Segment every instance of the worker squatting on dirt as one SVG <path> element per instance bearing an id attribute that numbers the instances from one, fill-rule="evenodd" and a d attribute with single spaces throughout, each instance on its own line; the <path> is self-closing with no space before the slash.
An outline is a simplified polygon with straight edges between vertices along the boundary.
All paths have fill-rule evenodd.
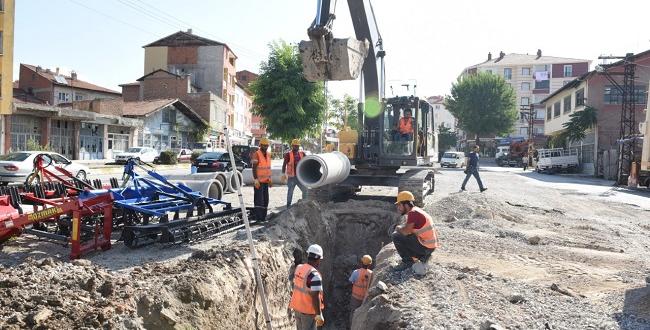
<path id="1" fill-rule="evenodd" d="M 416 260 L 426 262 L 434 250 L 439 247 L 439 244 L 436 231 L 432 224 L 432 217 L 424 211 L 414 205 L 415 197 L 411 192 L 407 191 L 398 192 L 396 204 L 398 212 L 402 215 L 406 215 L 406 222 L 397 226 L 392 235 L 392 239 L 396 249 L 403 262 L 394 269 L 400 271 L 411 267 Z"/>
<path id="2" fill-rule="evenodd" d="M 350 318 L 352 318 L 354 312 L 363 302 L 367 295 L 368 288 L 372 279 L 372 270 L 369 269 L 372 264 L 372 257 L 368 255 L 365 255 L 360 259 L 361 267 L 353 271 L 348 281 L 352 284 L 352 290 L 350 304 Z"/>
<path id="3" fill-rule="evenodd" d="M 291 145 L 291 150 L 285 154 L 282 169 L 283 176 L 282 178 L 283 182 L 287 184 L 287 200 L 286 205 L 287 209 L 291 206 L 293 194 L 296 186 L 298 186 L 302 193 L 302 199 L 306 199 L 306 195 L 307 189 L 298 180 L 296 176 L 296 171 L 298 163 L 305 156 L 304 152 L 300 151 L 300 141 L 297 139 L 293 139 Z"/>
<path id="4" fill-rule="evenodd" d="M 480 192 L 483 192 L 488 189 L 484 187 L 480 177 L 478 169 L 479 167 L 479 152 L 480 148 L 477 144 L 473 149 L 473 150 L 469 155 L 469 161 L 466 168 L 465 172 L 466 176 L 461 186 L 461 191 L 465 191 L 466 185 L 469 179 L 473 174 L 480 188 Z"/>
<path id="5" fill-rule="evenodd" d="M 266 137 L 260 140 L 259 150 L 255 152 L 251 158 L 252 166 L 252 172 L 254 179 L 254 215 L 256 220 L 261 221 L 265 221 L 269 202 L 269 189 L 272 185 L 271 174 L 271 153 L 268 151 L 269 141 Z"/>
<path id="6" fill-rule="evenodd" d="M 311 244 L 307 250 L 307 262 L 296 266 L 293 278 L 293 289 L 289 307 L 295 312 L 296 330 L 314 330 L 323 325 L 325 321 L 322 315 L 322 311 L 324 308 L 323 297 L 322 277 L 318 270 L 323 256 L 323 252 L 322 247 L 317 244 Z"/>

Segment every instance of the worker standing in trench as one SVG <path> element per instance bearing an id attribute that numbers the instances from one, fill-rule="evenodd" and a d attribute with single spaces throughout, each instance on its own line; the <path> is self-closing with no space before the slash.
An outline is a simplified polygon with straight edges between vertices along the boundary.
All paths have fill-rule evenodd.
<path id="1" fill-rule="evenodd" d="M 311 244 L 307 250 L 307 263 L 300 264 L 296 268 L 293 279 L 293 289 L 289 307 L 295 312 L 296 330 L 315 330 L 317 326 L 319 327 L 323 326 L 325 321 L 322 315 L 322 311 L 324 308 L 323 298 L 322 276 L 318 270 L 323 256 L 323 252 L 322 247 L 317 244 Z"/>
<path id="2" fill-rule="evenodd" d="M 271 155 L 268 151 L 269 141 L 267 138 L 262 138 L 259 145 L 260 147 L 253 155 L 251 159 L 252 165 L 252 172 L 254 179 L 254 211 L 255 219 L 259 221 L 265 221 L 268 209 L 269 199 L 269 189 L 272 185 L 271 174 Z"/>
<path id="3" fill-rule="evenodd" d="M 361 267 L 353 271 L 348 281 L 352 284 L 352 290 L 350 304 L 350 318 L 351 320 L 355 310 L 360 306 L 367 295 L 368 288 L 372 279 L 372 270 L 369 269 L 372 264 L 372 257 L 368 255 L 364 255 L 361 259 Z"/>
<path id="4" fill-rule="evenodd" d="M 297 139 L 293 139 L 291 145 L 291 150 L 285 154 L 282 169 L 283 176 L 282 178 L 283 182 L 287 184 L 287 195 L 286 208 L 288 209 L 292 203 L 293 193 L 297 185 L 302 193 L 302 199 L 306 199 L 306 195 L 307 189 L 299 181 L 296 176 L 296 170 L 299 161 L 305 157 L 304 152 L 300 151 L 300 141 Z"/>
<path id="5" fill-rule="evenodd" d="M 426 263 L 428 259 L 435 249 L 439 247 L 436 230 L 433 227 L 432 217 L 420 208 L 414 205 L 415 199 L 414 195 L 408 191 L 398 192 L 396 204 L 398 212 L 402 215 L 406 215 L 407 218 L 405 223 L 397 226 L 392 235 L 392 240 L 398 253 L 402 259 L 402 263 L 394 268 L 397 272 L 411 267 L 415 261 Z"/>

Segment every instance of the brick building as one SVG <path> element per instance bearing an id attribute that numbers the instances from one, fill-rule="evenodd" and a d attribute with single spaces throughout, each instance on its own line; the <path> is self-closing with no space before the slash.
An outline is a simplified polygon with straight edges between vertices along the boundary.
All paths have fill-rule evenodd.
<path id="1" fill-rule="evenodd" d="M 620 126 L 622 93 L 606 78 L 605 74 L 595 70 L 588 72 L 569 82 L 540 102 L 545 110 L 545 134 L 551 136 L 561 133 L 564 129 L 563 124 L 569 121 L 571 114 L 584 110 L 588 106 L 596 109 L 598 114 L 597 126 L 588 132 L 585 138 L 581 141 L 568 142 L 568 148 L 579 148 L 583 165 L 583 172 L 611 178 L 604 172 L 616 174 L 616 171 L 606 169 L 616 165 L 615 159 L 603 159 L 603 152 L 611 150 L 618 150 L 619 146 L 617 141 L 620 137 Z M 637 124 L 644 121 L 645 117 L 644 111 L 647 101 L 650 73 L 650 49 L 634 55 L 634 63 L 638 65 L 635 74 L 635 119 Z M 612 79 L 622 86 L 624 66 L 623 61 L 618 61 L 607 71 L 611 73 Z"/>

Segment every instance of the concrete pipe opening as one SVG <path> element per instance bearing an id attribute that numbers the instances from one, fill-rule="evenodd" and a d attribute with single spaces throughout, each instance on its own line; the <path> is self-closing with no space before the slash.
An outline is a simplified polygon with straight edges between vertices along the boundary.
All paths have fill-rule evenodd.
<path id="1" fill-rule="evenodd" d="M 299 162 L 296 173 L 298 180 L 308 188 L 316 188 L 330 184 L 335 184 L 344 181 L 349 175 L 351 166 L 348 158 L 342 153 L 336 151 L 331 153 L 319 154 L 307 156 Z"/>

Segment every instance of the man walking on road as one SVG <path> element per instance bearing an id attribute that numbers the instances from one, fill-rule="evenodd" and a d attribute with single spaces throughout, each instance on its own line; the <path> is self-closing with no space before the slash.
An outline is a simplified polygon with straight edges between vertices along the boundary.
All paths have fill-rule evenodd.
<path id="1" fill-rule="evenodd" d="M 251 159 L 252 165 L 252 172 L 254 179 L 254 211 L 255 219 L 259 221 L 265 221 L 269 202 L 269 188 L 272 184 L 271 175 L 271 154 L 267 151 L 269 144 L 269 140 L 263 137 L 260 141 L 260 148 L 256 151 Z"/>
<path id="2" fill-rule="evenodd" d="M 480 192 L 483 192 L 488 189 L 484 187 L 482 182 L 478 171 L 479 165 L 479 152 L 480 148 L 477 144 L 473 149 L 473 150 L 469 155 L 469 161 L 465 171 L 466 176 L 463 182 L 461 187 L 461 191 L 465 191 L 466 184 L 472 175 L 474 176 L 480 188 Z"/>
<path id="3" fill-rule="evenodd" d="M 307 250 L 308 258 L 307 263 L 301 264 L 296 267 L 293 279 L 293 289 L 291 298 L 289 308 L 295 311 L 296 327 L 297 330 L 315 330 L 317 326 L 322 327 L 325 321 L 322 315 L 322 310 L 324 309 L 323 298 L 322 277 L 318 269 L 323 256 L 323 252 L 322 247 L 317 244 L 311 244 Z"/>
<path id="4" fill-rule="evenodd" d="M 433 228 L 432 219 L 425 211 L 414 205 L 415 197 L 410 191 L 403 191 L 398 193 L 396 205 L 399 213 L 407 218 L 405 223 L 397 226 L 392 235 L 392 240 L 398 253 L 402 260 L 402 264 L 394 268 L 397 272 L 411 267 L 416 260 L 426 263 L 433 251 L 439 247 L 436 230 Z"/>
<path id="5" fill-rule="evenodd" d="M 297 185 L 302 193 L 302 199 L 306 199 L 306 188 L 298 180 L 296 176 L 296 171 L 298 163 L 306 155 L 301 151 L 299 151 L 300 147 L 300 141 L 297 139 L 293 139 L 291 145 L 292 145 L 292 149 L 284 155 L 284 159 L 282 167 L 282 173 L 284 173 L 282 179 L 287 185 L 287 197 L 286 208 L 288 209 L 292 203 L 293 193 Z"/>

